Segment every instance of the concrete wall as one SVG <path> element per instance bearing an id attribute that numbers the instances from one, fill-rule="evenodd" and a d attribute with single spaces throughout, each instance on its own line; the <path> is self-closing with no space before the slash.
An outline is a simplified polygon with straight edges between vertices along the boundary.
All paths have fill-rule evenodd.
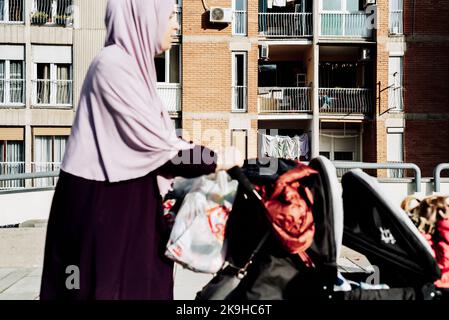
<path id="1" fill-rule="evenodd" d="M 49 214 L 54 192 L 53 190 L 49 190 L 45 191 L 26 192 L 8 193 L 0 193 L 0 226 L 21 223 L 28 220 L 43 219 L 48 219 Z"/>

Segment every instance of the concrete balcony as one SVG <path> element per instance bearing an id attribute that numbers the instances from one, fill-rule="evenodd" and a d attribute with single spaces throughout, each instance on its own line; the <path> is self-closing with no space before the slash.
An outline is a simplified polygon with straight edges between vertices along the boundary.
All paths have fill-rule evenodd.
<path id="1" fill-rule="evenodd" d="M 73 26 L 72 5 L 72 0 L 34 0 L 33 5 L 31 16 L 31 25 L 45 25 L 68 26 Z"/>
<path id="2" fill-rule="evenodd" d="M 182 111 L 181 98 L 182 91 L 181 84 L 163 83 L 157 83 L 157 90 L 159 95 L 167 109 L 169 113 L 176 113 Z"/>
<path id="3" fill-rule="evenodd" d="M 290 113 L 303 113 L 312 112 L 311 99 L 311 88 L 307 87 L 260 87 L 258 97 L 259 113 L 283 114 Z"/>
<path id="4" fill-rule="evenodd" d="M 370 89 L 358 88 L 319 88 L 319 103 L 320 113 L 353 114 L 369 114 L 373 111 L 372 92 Z"/>
<path id="5" fill-rule="evenodd" d="M 312 13 L 295 13 L 259 13 L 259 35 L 267 38 L 284 37 L 290 38 L 307 37 L 313 37 L 313 20 Z"/>
<path id="6" fill-rule="evenodd" d="M 25 80 L 21 79 L 9 79 L 5 80 L 0 78 L 0 108 L 4 106 L 7 107 L 23 107 L 25 104 Z"/>
<path id="7" fill-rule="evenodd" d="M 363 12 L 352 13 L 338 12 L 333 13 L 320 13 L 320 24 L 321 28 L 320 33 L 320 37 L 325 38 L 358 38 L 363 39 L 372 38 L 374 26 L 370 26 L 370 16 Z"/>
<path id="8" fill-rule="evenodd" d="M 33 90 L 32 93 L 32 105 L 36 107 L 50 107 L 71 108 L 73 104 L 73 80 L 43 80 L 39 79 L 32 81 Z"/>

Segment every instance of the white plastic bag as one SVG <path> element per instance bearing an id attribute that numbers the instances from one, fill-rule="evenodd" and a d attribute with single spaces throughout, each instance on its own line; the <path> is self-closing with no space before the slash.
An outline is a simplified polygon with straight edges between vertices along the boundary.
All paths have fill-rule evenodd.
<path id="1" fill-rule="evenodd" d="M 220 270 L 225 261 L 226 255 L 225 232 L 226 223 L 234 201 L 237 189 L 238 182 L 231 179 L 226 172 L 220 171 L 218 173 L 194 179 L 189 192 L 186 195 L 175 219 L 175 222 L 167 245 L 166 256 L 193 271 L 207 273 L 215 273 Z"/>

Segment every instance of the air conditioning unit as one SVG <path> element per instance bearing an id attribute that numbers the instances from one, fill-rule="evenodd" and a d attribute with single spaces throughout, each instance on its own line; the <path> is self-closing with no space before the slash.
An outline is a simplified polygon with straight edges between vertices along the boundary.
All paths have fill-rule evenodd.
<path id="1" fill-rule="evenodd" d="M 370 5 L 374 5 L 376 4 L 376 0 L 364 0 L 364 6 L 365 8 Z"/>
<path id="2" fill-rule="evenodd" d="M 269 53 L 269 49 L 268 45 L 262 45 L 260 48 L 259 55 L 260 59 L 267 60 L 268 60 Z"/>
<path id="3" fill-rule="evenodd" d="M 230 23 L 232 22 L 233 12 L 232 8 L 212 7 L 211 6 L 210 13 L 210 22 L 217 23 Z"/>
<path id="4" fill-rule="evenodd" d="M 368 48 L 362 48 L 360 52 L 360 61 L 366 61 L 371 59 L 371 50 Z"/>

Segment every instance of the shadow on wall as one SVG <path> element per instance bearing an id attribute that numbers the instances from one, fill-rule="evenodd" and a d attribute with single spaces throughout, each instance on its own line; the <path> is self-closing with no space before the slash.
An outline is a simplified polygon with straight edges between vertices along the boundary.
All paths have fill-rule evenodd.
<path id="1" fill-rule="evenodd" d="M 203 31 L 204 30 L 211 29 L 220 31 L 225 29 L 228 27 L 230 27 L 230 24 L 224 23 L 213 23 L 209 21 L 210 15 L 209 11 L 207 11 L 202 14 L 201 23 Z"/>

